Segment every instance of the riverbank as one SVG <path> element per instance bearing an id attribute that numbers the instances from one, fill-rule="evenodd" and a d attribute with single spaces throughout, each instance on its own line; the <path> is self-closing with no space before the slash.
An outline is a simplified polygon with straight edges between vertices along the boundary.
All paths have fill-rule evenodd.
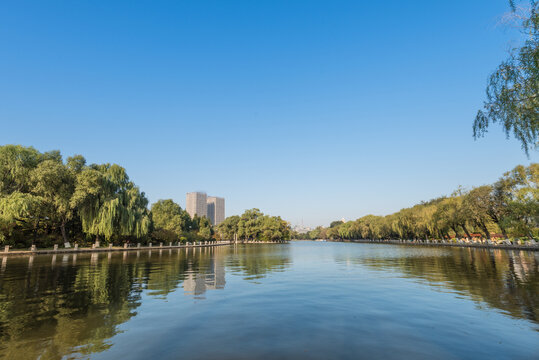
<path id="1" fill-rule="evenodd" d="M 458 247 L 484 248 L 518 250 L 539 251 L 539 244 L 531 245 L 514 244 L 490 242 L 466 242 L 463 240 L 458 240 L 461 242 L 450 242 L 443 240 L 415 240 L 411 241 L 405 240 L 372 240 L 358 239 L 356 240 L 326 240 L 332 242 L 343 242 L 366 243 L 394 244 L 399 245 L 422 246 L 435 246 Z"/>
<path id="2" fill-rule="evenodd" d="M 4 249 L 4 251 L 0 252 L 0 256 L 24 256 L 46 254 L 64 254 L 85 253 L 108 252 L 133 251 L 154 250 L 174 249 L 185 248 L 213 247 L 237 244 L 272 244 L 285 243 L 285 241 L 275 241 L 271 242 L 255 241 L 207 241 L 207 242 L 172 245 L 172 243 L 165 245 L 161 243 L 157 246 L 141 246 L 139 243 L 134 246 L 129 246 L 125 243 L 123 247 L 115 247 L 111 245 L 107 247 L 95 247 L 81 248 L 77 247 L 61 248 L 57 247 L 50 249 L 38 249 L 36 248 L 28 250 L 14 249 L 10 249 L 7 245 Z"/>

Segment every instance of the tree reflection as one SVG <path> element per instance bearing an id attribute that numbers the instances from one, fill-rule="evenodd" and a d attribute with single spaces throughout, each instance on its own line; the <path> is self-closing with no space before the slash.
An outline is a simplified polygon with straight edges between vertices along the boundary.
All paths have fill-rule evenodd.
<path id="1" fill-rule="evenodd" d="M 225 266 L 228 258 L 232 255 L 233 270 L 242 272 L 249 276 L 258 276 L 279 269 L 289 262 L 288 258 L 278 260 L 282 255 L 275 246 L 265 248 L 255 247 L 226 247 L 141 251 L 135 251 L 119 253 L 85 254 L 1 258 L 0 291 L 0 358 L 57 359 L 64 357 L 85 357 L 90 354 L 103 351 L 113 346 L 109 339 L 120 331 L 118 326 L 133 317 L 141 303 L 142 293 L 158 298 L 164 298 L 182 286 L 187 295 L 201 298 L 207 290 L 223 289 L 225 285 Z"/>
<path id="2" fill-rule="evenodd" d="M 468 296 L 475 301 L 486 303 L 490 306 L 500 309 L 517 318 L 525 318 L 539 323 L 539 271 L 537 257 L 537 253 L 525 251 L 511 251 L 496 249 L 474 249 L 470 248 L 454 249 L 426 248 L 406 249 L 401 247 L 399 251 L 392 253 L 394 257 L 383 256 L 377 257 L 364 257 L 346 258 L 345 261 L 361 264 L 381 271 L 396 270 L 402 273 L 405 277 L 419 279 L 433 286 L 439 286 Z"/>
<path id="3" fill-rule="evenodd" d="M 263 278 L 266 274 L 271 272 L 282 271 L 288 267 L 291 263 L 290 255 L 288 246 L 280 246 L 272 244 L 260 244 L 255 246 L 243 245 L 237 245 L 232 248 L 232 252 L 228 259 L 227 265 L 233 270 L 244 275 L 246 279 L 256 279 Z"/>
<path id="4" fill-rule="evenodd" d="M 130 269 L 113 266 L 102 260 L 95 268 L 88 266 L 89 256 L 82 266 L 54 266 L 50 257 L 37 257 L 30 262 L 28 258 L 8 259 L 8 265 L 0 281 L 0 336 L 1 340 L 0 351 L 7 358 L 30 358 L 57 359 L 75 350 L 82 355 L 102 351 L 111 346 L 105 341 L 117 332 L 116 325 L 124 322 L 134 315 L 133 309 L 138 305 L 140 289 L 131 279 Z"/>

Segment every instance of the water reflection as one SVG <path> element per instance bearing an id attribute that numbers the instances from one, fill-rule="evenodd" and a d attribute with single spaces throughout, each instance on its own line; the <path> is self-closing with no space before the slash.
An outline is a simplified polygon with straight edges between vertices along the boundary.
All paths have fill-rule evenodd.
<path id="1" fill-rule="evenodd" d="M 289 252 L 289 246 L 263 245 L 255 245 L 253 246 L 239 247 L 237 246 L 233 247 L 231 252 L 227 259 L 227 267 L 236 273 L 240 273 L 247 280 L 251 280 L 263 278 L 267 273 L 285 271 L 292 263 Z M 265 249 L 271 249 L 271 252 Z M 261 246 L 264 251 L 261 251 Z"/>
<path id="2" fill-rule="evenodd" d="M 192 294 L 198 299 L 203 298 L 203 294 L 208 290 L 224 289 L 226 283 L 225 276 L 225 255 L 229 253 L 229 248 L 219 248 L 215 249 L 205 248 L 196 248 L 192 249 L 195 255 L 198 253 L 202 258 L 194 256 L 188 260 L 186 275 L 183 282 L 183 288 L 186 294 Z M 205 263 L 207 252 L 208 250 L 215 254 Z M 204 261 L 204 266 L 200 267 L 200 266 Z"/>
<path id="3" fill-rule="evenodd" d="M 415 279 L 436 287 L 443 291 L 450 290 L 469 297 L 479 303 L 485 303 L 506 313 L 516 318 L 524 318 L 539 323 L 539 253 L 535 252 L 514 250 L 459 248 L 435 248 L 431 247 L 415 248 L 400 246 L 384 246 L 370 245 L 369 251 L 336 254 L 335 260 L 342 264 L 357 264 L 385 272 L 400 272 L 404 277 Z"/>
<path id="4" fill-rule="evenodd" d="M 234 273 L 247 277 L 259 277 L 276 270 L 281 270 L 291 262 L 285 246 L 259 246 L 254 257 L 253 250 L 243 246 L 225 247 L 106 253 L 19 257 L 2 257 L 0 283 L 0 358 L 56 359 L 65 356 L 82 357 L 109 349 L 113 345 L 108 340 L 119 332 L 119 325 L 136 316 L 144 294 L 161 300 L 180 287 L 188 297 L 202 299 L 208 290 L 223 289 L 226 284 L 225 274 L 227 269 Z"/>
<path id="5" fill-rule="evenodd" d="M 499 250 L 415 247 L 357 244 L 300 242 L 289 245 L 255 245 L 107 253 L 19 257 L 0 257 L 0 358 L 14 359 L 99 358 L 177 358 L 179 354 L 187 358 L 303 358 L 331 358 L 356 359 L 360 353 L 365 358 L 456 358 L 524 358 L 537 353 L 539 286 L 538 253 Z"/>

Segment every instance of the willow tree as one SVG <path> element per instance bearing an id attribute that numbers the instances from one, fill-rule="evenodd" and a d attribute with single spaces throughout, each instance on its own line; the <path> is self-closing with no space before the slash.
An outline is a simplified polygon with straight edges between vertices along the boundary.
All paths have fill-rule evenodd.
<path id="1" fill-rule="evenodd" d="M 488 240 L 492 237 L 488 228 L 489 223 L 492 219 L 489 213 L 490 204 L 492 188 L 491 186 L 486 185 L 474 188 L 464 195 L 463 200 L 463 206 L 466 212 L 468 218 L 474 225 L 482 230 L 485 234 Z"/>
<path id="2" fill-rule="evenodd" d="M 16 226 L 22 229 L 33 233 L 33 243 L 35 243 L 41 222 L 45 219 L 47 214 L 43 205 L 44 201 L 41 197 L 32 194 L 15 191 L 8 195 L 0 197 L 0 240 L 4 240 L 11 234 Z"/>
<path id="3" fill-rule="evenodd" d="M 362 226 L 362 237 L 368 239 L 380 239 L 384 237 L 391 237 L 391 223 L 393 220 L 393 216 L 388 216 L 384 217 L 372 215 L 367 215 L 360 219 L 365 223 Z"/>
<path id="4" fill-rule="evenodd" d="M 30 176 L 31 171 L 36 168 L 38 164 L 42 161 L 43 155 L 38 151 L 31 147 L 24 147 L 20 145 L 6 145 L 0 147 L 0 194 L 8 195 L 15 192 L 28 193 L 31 189 Z"/>
<path id="5" fill-rule="evenodd" d="M 514 1 L 510 1 L 513 17 L 519 20 L 525 41 L 522 46 L 512 50 L 508 59 L 500 64 L 495 72 L 491 74 L 487 88 L 487 99 L 484 103 L 484 109 L 478 111 L 473 127 L 475 138 L 483 136 L 491 123 L 498 123 L 502 125 L 507 137 L 512 133 L 515 138 L 520 141 L 523 148 L 527 155 L 530 149 L 539 147 L 539 3 L 531 0 L 529 8 L 524 10 L 516 7 Z"/>
<path id="6" fill-rule="evenodd" d="M 414 206 L 412 209 L 415 210 L 416 224 L 415 230 L 417 238 L 424 238 L 428 240 L 430 237 L 434 238 L 438 232 L 434 218 L 434 214 L 437 208 L 435 204 L 429 203 L 425 203 Z"/>
<path id="7" fill-rule="evenodd" d="M 500 180 L 508 189 L 506 193 L 507 219 L 507 223 L 515 229 L 517 233 L 524 234 L 530 238 L 533 238 L 533 232 L 539 228 L 539 164 L 534 163 L 526 167 L 520 165 L 516 167 L 511 171 L 506 173 Z"/>
<path id="8" fill-rule="evenodd" d="M 73 218 L 74 212 L 74 208 L 71 203 L 71 199 L 74 193 L 75 187 L 75 174 L 66 167 L 61 161 L 53 160 L 46 160 L 42 162 L 31 172 L 32 192 L 43 199 L 43 203 L 48 209 L 49 219 L 59 224 L 63 240 L 67 242 L 66 226 L 67 222 Z"/>
<path id="9" fill-rule="evenodd" d="M 118 165 L 103 164 L 105 165 L 93 165 L 81 171 L 77 176 L 74 194 L 70 204 L 77 208 L 81 219 L 83 231 L 88 234 L 96 236 L 97 240 L 101 235 L 108 241 L 114 236 L 133 236 L 139 238 L 145 236 L 149 233 L 151 222 L 147 209 L 148 201 L 143 193 L 129 179 L 124 168 Z"/>
<path id="10" fill-rule="evenodd" d="M 469 239 L 471 234 L 468 228 L 468 223 L 471 219 L 466 207 L 463 204 L 465 191 L 461 188 L 459 188 L 449 197 L 444 199 L 438 203 L 436 211 L 434 215 L 434 219 L 437 225 L 437 228 L 447 233 L 447 228 L 450 228 L 455 233 L 455 237 L 459 237 L 460 230 L 461 228 Z"/>

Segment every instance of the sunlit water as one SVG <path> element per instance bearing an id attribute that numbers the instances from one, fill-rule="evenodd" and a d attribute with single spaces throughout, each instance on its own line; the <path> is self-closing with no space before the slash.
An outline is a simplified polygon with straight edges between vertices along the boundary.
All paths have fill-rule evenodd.
<path id="1" fill-rule="evenodd" d="M 100 359 L 356 359 L 361 358 L 468 359 L 539 358 L 539 254 L 531 252 L 461 248 L 410 247 L 393 245 L 307 242 L 294 242 L 290 244 L 243 245 L 193 249 L 26 257 L 0 257 L 0 357 L 15 359 L 95 358 Z"/>

